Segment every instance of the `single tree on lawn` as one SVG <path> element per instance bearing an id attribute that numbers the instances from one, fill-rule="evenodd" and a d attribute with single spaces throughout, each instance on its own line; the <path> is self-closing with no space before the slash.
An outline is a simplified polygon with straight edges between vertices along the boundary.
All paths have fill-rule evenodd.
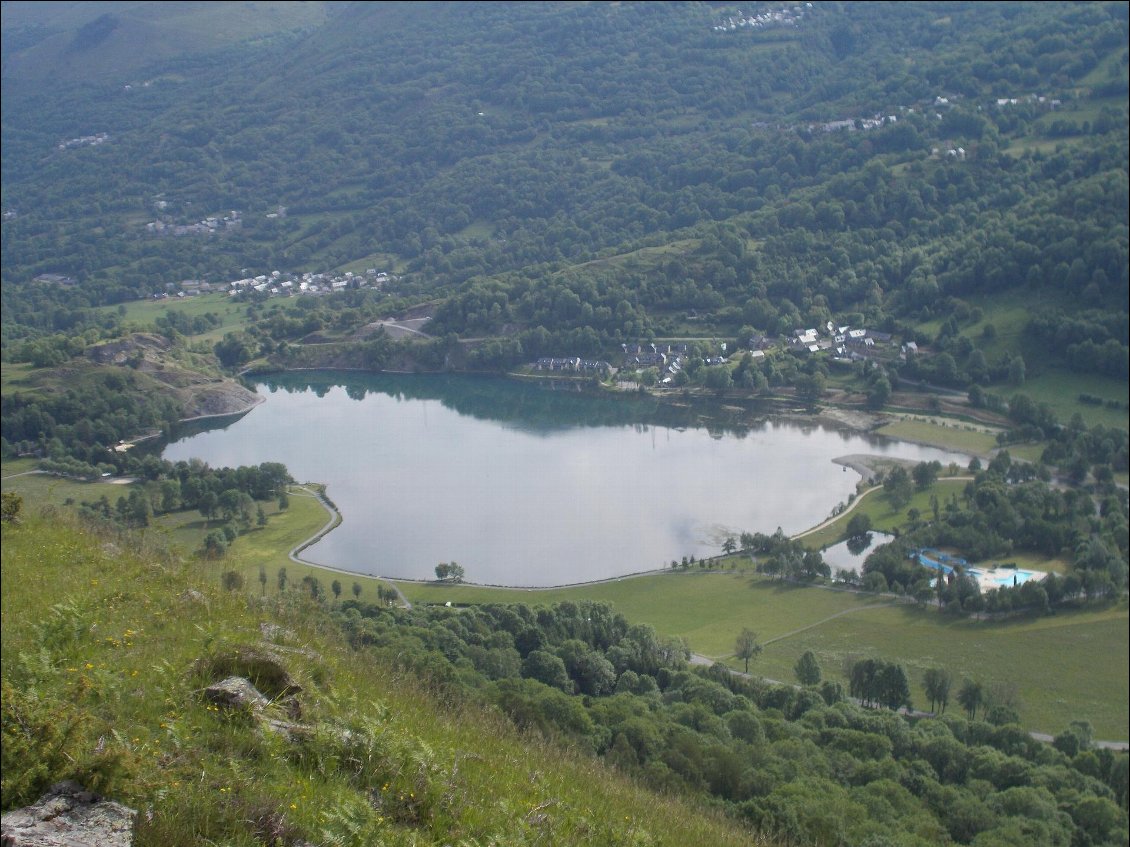
<path id="1" fill-rule="evenodd" d="M 959 703 L 966 711 L 970 720 L 974 720 L 978 709 L 982 705 L 984 698 L 984 692 L 981 684 L 967 679 L 963 683 L 957 695 L 957 699 Z"/>
<path id="2" fill-rule="evenodd" d="M 757 639 L 757 634 L 753 631 L 747 628 L 743 628 L 736 640 L 735 645 L 735 654 L 737 658 L 744 660 L 745 666 L 745 673 L 748 674 L 750 659 L 760 654 L 763 648 Z"/>
<path id="3" fill-rule="evenodd" d="M 820 684 L 822 673 L 818 662 L 812 651 L 806 651 L 798 660 L 794 667 L 794 671 L 798 680 L 802 685 L 809 686 L 814 686 Z"/>

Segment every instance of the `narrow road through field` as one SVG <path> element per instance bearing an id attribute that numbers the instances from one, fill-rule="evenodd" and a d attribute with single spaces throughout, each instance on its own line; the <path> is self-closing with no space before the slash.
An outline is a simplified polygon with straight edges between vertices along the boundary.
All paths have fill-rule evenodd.
<path id="1" fill-rule="evenodd" d="M 298 486 L 299 492 L 296 496 L 305 496 L 312 497 L 318 501 L 328 513 L 329 519 L 325 525 L 311 537 L 295 546 L 288 554 L 288 558 L 297 563 L 321 568 L 323 566 L 311 561 L 300 558 L 299 553 L 319 540 L 341 522 L 341 515 L 320 493 L 305 486 Z"/>
<path id="2" fill-rule="evenodd" d="M 886 602 L 867 605 L 853 609 L 849 609 L 838 612 L 818 621 L 767 640 L 763 642 L 764 646 L 790 637 L 797 634 L 819 626 L 834 619 L 851 614 L 868 610 L 882 608 L 897 605 L 904 602 L 903 600 L 893 600 Z"/>

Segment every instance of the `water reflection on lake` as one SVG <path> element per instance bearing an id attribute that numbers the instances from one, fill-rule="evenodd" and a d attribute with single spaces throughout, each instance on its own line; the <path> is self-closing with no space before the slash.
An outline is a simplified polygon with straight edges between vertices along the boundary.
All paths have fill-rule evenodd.
<path id="1" fill-rule="evenodd" d="M 216 467 L 276 461 L 285 463 L 297 480 L 324 482 L 344 517 L 343 524 L 302 554 L 314 562 L 363 574 L 431 580 L 439 562 L 458 561 L 472 582 L 533 587 L 585 582 L 669 566 L 672 559 L 717 555 L 725 538 L 745 531 L 794 533 L 818 523 L 853 492 L 859 475 L 832 462 L 838 456 L 867 453 L 925 461 L 966 462 L 964 455 L 822 427 L 769 420 L 750 425 L 748 410 L 732 408 L 733 420 L 702 424 L 695 409 L 658 403 L 647 397 L 607 398 L 499 379 L 429 376 L 291 374 L 259 384 L 266 401 L 233 424 L 178 440 L 163 451 L 168 460 L 199 458 Z"/>
<path id="2" fill-rule="evenodd" d="M 862 576 L 863 565 L 866 559 L 876 548 L 893 540 L 894 536 L 879 531 L 871 531 L 862 539 L 847 539 L 829 547 L 822 551 L 824 560 L 831 569 L 834 578 L 837 573 L 853 571 Z"/>

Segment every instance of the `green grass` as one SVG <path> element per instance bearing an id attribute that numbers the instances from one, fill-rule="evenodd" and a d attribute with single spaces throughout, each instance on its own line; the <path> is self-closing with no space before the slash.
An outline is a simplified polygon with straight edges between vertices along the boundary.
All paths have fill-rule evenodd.
<path id="1" fill-rule="evenodd" d="M 242 574 L 249 590 L 260 593 L 260 567 L 266 571 L 268 579 L 264 594 L 278 594 L 278 570 L 285 567 L 290 587 L 298 586 L 305 575 L 317 578 L 328 593 L 335 578 L 343 585 L 342 599 L 353 598 L 352 585 L 356 582 L 362 589 L 359 599 L 374 602 L 378 600 L 377 587 L 389 584 L 380 580 L 350 573 L 342 573 L 290 560 L 286 554 L 313 536 L 327 524 L 329 515 L 315 498 L 298 487 L 291 489 L 288 509 L 279 511 L 277 501 L 260 502 L 269 521 L 265 527 L 255 527 L 238 536 L 221 559 L 209 560 L 192 557 L 201 574 L 219 586 L 223 572 L 233 570 Z M 68 503 L 96 502 L 105 495 L 113 506 L 121 496 L 128 497 L 133 484 L 75 481 L 47 474 L 14 475 L 33 470 L 38 462 L 27 459 L 4 462 L 2 466 L 2 490 L 20 493 L 29 509 L 45 506 L 63 507 Z M 190 556 L 201 549 L 207 533 L 223 528 L 223 521 L 206 522 L 195 509 L 152 516 L 150 526 L 138 532 L 160 546 L 179 550 Z"/>
<path id="2" fill-rule="evenodd" d="M 1010 444 L 1005 448 L 1012 458 L 1019 459 L 1030 462 L 1039 462 L 1046 448 L 1046 443 L 1041 442 L 1037 443 L 1032 443 Z"/>
<path id="3" fill-rule="evenodd" d="M 132 301 L 124 305 L 123 323 L 141 330 L 154 330 L 156 318 L 175 312 L 191 318 L 213 313 L 219 316 L 220 324 L 199 335 L 190 336 L 195 340 L 213 341 L 221 339 L 224 334 L 245 328 L 250 322 L 247 316 L 248 303 L 236 302 L 225 292 L 214 292 L 193 297 Z M 297 302 L 295 298 L 275 298 L 264 306 L 264 311 L 276 308 L 291 310 Z M 119 307 L 104 307 L 105 310 L 119 310 Z"/>
<path id="4" fill-rule="evenodd" d="M 0 366 L 0 392 L 7 396 L 12 395 L 24 390 L 29 390 L 27 380 L 35 368 L 29 363 L 16 363 L 2 362 Z"/>
<path id="5" fill-rule="evenodd" d="M 129 486 L 120 483 L 76 481 L 48 474 L 30 473 L 39 463 L 35 460 L 5 461 L 2 465 L 2 491 L 13 491 L 21 495 L 28 504 L 49 504 L 62 507 L 69 498 L 78 504 L 84 501 L 95 502 L 105 495 L 113 505 L 120 496 L 129 496 Z M 27 474 L 20 476 L 12 476 L 15 474 Z"/>
<path id="6" fill-rule="evenodd" d="M 1046 617 L 1026 617 L 1006 622 L 989 623 L 945 618 L 936 611 L 904 606 L 868 610 L 835 619 L 768 645 L 757 663 L 757 672 L 774 678 L 792 679 L 792 666 L 807 649 L 815 652 L 827 677 L 844 682 L 843 662 L 850 657 L 874 657 L 898 661 L 906 666 L 917 705 L 923 706 L 922 674 L 929 666 L 950 669 L 956 680 L 973 679 L 983 683 L 1013 685 L 1019 693 L 1021 722 L 1029 730 L 1054 734 L 1064 729 L 1073 718 L 1090 720 L 1100 739 L 1127 740 L 1128 690 L 1127 608 L 1123 606 L 1103 611 L 1062 612 Z"/>
<path id="7" fill-rule="evenodd" d="M 217 313 L 231 325 L 235 324 L 234 314 L 246 312 L 246 305 L 234 304 L 226 293 L 216 292 L 193 297 L 177 298 L 136 300 L 112 307 L 103 307 L 103 311 L 117 312 L 125 322 L 149 328 L 154 326 L 154 320 L 168 313 L 178 313 L 190 318 L 201 316 L 209 312 Z"/>
<path id="8" fill-rule="evenodd" d="M 488 240 L 494 237 L 496 229 L 496 225 L 490 221 L 480 220 L 469 224 L 456 234 L 456 237 L 467 241 L 480 240 Z"/>
<path id="9" fill-rule="evenodd" d="M 1027 341 L 1024 331 L 1030 319 L 1031 292 L 1018 289 L 991 295 L 976 295 L 965 298 L 971 307 L 981 308 L 983 313 L 982 320 L 961 326 L 961 334 L 969 338 L 977 349 L 981 349 L 990 363 L 1007 353 L 1021 352 L 1030 368 L 1041 356 L 1042 350 Z M 918 325 L 919 330 L 933 337 L 937 334 L 948 315 Z M 1065 299 L 1055 300 L 1044 296 L 1046 292 L 1041 292 L 1041 304 L 1051 307 L 1066 307 L 1070 305 Z M 984 336 L 984 327 L 991 324 L 996 333 L 990 339 Z"/>
<path id="10" fill-rule="evenodd" d="M 1100 425 L 1127 430 L 1127 413 L 1124 409 L 1113 409 L 1081 403 L 1078 399 L 1079 394 L 1084 393 L 1116 401 L 1124 406 L 1130 402 L 1130 384 L 1106 377 L 1057 369 L 1049 369 L 1029 379 L 1010 393 L 1023 393 L 1038 403 L 1045 403 L 1052 408 L 1060 422 L 1067 423 L 1077 412 L 1088 426 Z"/>
<path id="11" fill-rule="evenodd" d="M 885 425 L 876 430 L 878 434 L 899 440 L 931 445 L 959 452 L 985 457 L 998 446 L 995 434 L 997 430 L 980 425 L 968 424 L 958 421 L 947 423 L 910 419 L 902 419 Z"/>
<path id="12" fill-rule="evenodd" d="M 92 789 L 140 810 L 134 845 L 263 844 L 263 832 L 284 832 L 286 840 L 426 847 L 458 843 L 591 845 L 744 844 L 766 843 L 686 801 L 645 791 L 583 754 L 519 733 L 496 712 L 434 699 L 416 677 L 349 650 L 323 613 L 291 593 L 280 601 L 262 601 L 241 592 L 221 593 L 191 565 L 128 539 L 91 537 L 58 517 L 27 514 L 22 524 L 2 526 L 4 730 L 4 809 L 33 800 L 52 782 L 75 777 Z M 256 727 L 255 718 L 208 704 L 201 687 L 229 672 L 220 660 L 239 651 L 265 657 L 300 685 L 301 725 L 296 741 Z M 279 647 L 265 644 L 261 623 L 280 626 Z M 364 742 L 365 757 L 351 757 L 346 740 Z M 294 720 L 277 704 L 266 711 L 280 720 Z"/>
<path id="13" fill-rule="evenodd" d="M 608 601 L 631 621 L 649 623 L 663 635 L 685 637 L 694 651 L 741 667 L 732 657 L 734 639 L 743 627 L 753 628 L 766 648 L 750 672 L 791 683 L 795 661 L 808 649 L 816 654 L 827 678 L 841 680 L 844 658 L 873 656 L 905 664 L 912 679 L 913 697 L 922 706 L 921 673 L 930 666 L 947 667 L 959 681 L 966 676 L 983 682 L 1015 684 L 1020 695 L 1022 724 L 1030 730 L 1056 733 L 1077 717 L 1090 720 L 1103 739 L 1125 740 L 1128 716 L 1127 606 L 994 622 L 958 620 L 884 596 L 793 585 L 741 572 L 697 573 L 692 570 L 551 590 L 513 590 L 414 583 L 397 583 L 413 603 L 475 603 L 520 602 L 535 606 L 581 600 Z M 1036 560 L 1014 555 L 1018 565 L 1038 564 Z M 1047 570 L 1056 560 L 1038 560 Z"/>
<path id="14" fill-rule="evenodd" d="M 1024 357 L 1028 379 L 1021 385 L 990 385 L 985 391 L 1007 398 L 1021 392 L 1039 403 L 1047 403 L 1064 424 L 1077 412 L 1089 426 L 1102 425 L 1126 429 L 1127 411 L 1080 403 L 1079 394 L 1086 393 L 1126 405 L 1130 400 L 1130 386 L 1124 381 L 1092 374 L 1068 371 L 1025 334 L 1030 317 L 1032 292 L 1018 289 L 999 294 L 969 297 L 966 302 L 983 310 L 982 320 L 962 327 L 961 334 L 969 338 L 991 364 L 1007 353 L 1018 354 Z M 1057 293 L 1041 291 L 1039 295 L 1042 306 L 1073 311 L 1076 305 Z M 919 330 L 933 337 L 939 331 L 943 318 L 919 324 Z M 996 332 L 990 339 L 983 335 L 985 326 L 991 324 Z"/>
<path id="15" fill-rule="evenodd" d="M 812 549 L 821 549 L 844 539 L 848 522 L 857 514 L 869 516 L 873 529 L 888 533 L 899 529 L 907 523 L 907 513 L 912 509 L 916 509 L 923 515 L 931 515 L 930 497 L 935 495 L 942 506 L 954 496 L 960 498 L 968 482 L 964 479 L 940 479 L 928 490 L 915 492 L 907 505 L 901 510 L 895 510 L 881 488 L 874 489 L 859 498 L 859 505 L 842 515 L 835 521 L 822 529 L 803 536 L 804 545 Z"/>

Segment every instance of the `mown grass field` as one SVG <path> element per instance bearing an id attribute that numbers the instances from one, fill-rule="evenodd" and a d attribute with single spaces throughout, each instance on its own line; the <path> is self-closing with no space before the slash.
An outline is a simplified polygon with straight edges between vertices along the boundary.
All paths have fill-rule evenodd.
<path id="1" fill-rule="evenodd" d="M 986 457 L 998 446 L 994 430 L 980 425 L 966 424 L 958 421 L 950 422 L 937 422 L 908 418 L 904 418 L 884 425 L 878 429 L 877 433 L 894 439 L 939 446 L 951 450 Z"/>
<path id="2" fill-rule="evenodd" d="M 685 637 L 694 651 L 741 669 L 741 662 L 732 658 L 735 638 L 744 626 L 754 630 L 766 649 L 751 666 L 751 673 L 786 682 L 794 681 L 793 665 L 807 649 L 815 652 L 826 678 L 846 682 L 842 669 L 847 657 L 875 657 L 904 664 L 910 677 L 915 704 L 924 706 L 921 682 L 923 670 L 936 666 L 950 669 L 959 685 L 964 678 L 1016 687 L 1022 722 L 1027 729 L 1055 734 L 1075 718 L 1089 719 L 1103 739 L 1127 740 L 1128 704 L 1128 606 L 1072 612 L 989 623 L 951 618 L 892 597 L 796 585 L 756 576 L 749 572 L 696 573 L 692 570 L 552 590 L 513 590 L 398 582 L 411 603 L 467 603 L 520 602 L 532 605 L 584 600 L 610 602 L 631 621 L 650 623 L 660 634 Z"/>
<path id="3" fill-rule="evenodd" d="M 912 698 L 918 707 L 925 707 L 921 685 L 923 672 L 932 666 L 950 669 L 958 683 L 967 678 L 991 685 L 1015 687 L 1022 724 L 1029 730 L 1054 734 L 1063 730 L 1073 718 L 1091 720 L 1100 739 L 1127 741 L 1128 709 L 1128 616 L 1126 604 L 1111 609 L 1070 612 L 991 623 L 946 618 L 935 610 L 904 606 L 870 609 L 831 620 L 768 645 L 757 663 L 757 672 L 774 678 L 794 680 L 792 668 L 805 650 L 812 650 L 819 659 L 826 677 L 844 682 L 843 663 L 848 657 L 875 657 L 904 664 L 911 682 Z"/>

